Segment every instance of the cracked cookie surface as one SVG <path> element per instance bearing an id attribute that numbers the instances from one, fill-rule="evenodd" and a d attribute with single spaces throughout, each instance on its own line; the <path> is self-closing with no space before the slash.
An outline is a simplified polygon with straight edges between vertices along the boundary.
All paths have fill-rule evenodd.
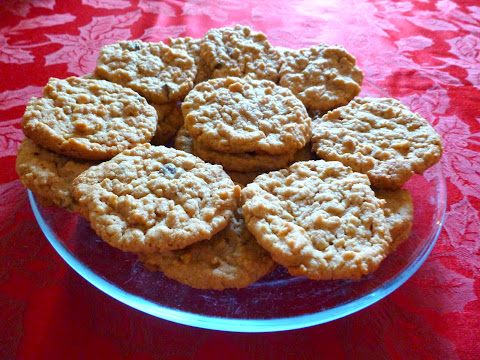
<path id="1" fill-rule="evenodd" d="M 43 91 L 43 98 L 31 98 L 22 119 L 21 125 L 25 135 L 33 140 L 38 144 L 55 152 L 86 160 L 101 160 L 111 158 L 125 149 L 131 148 L 138 144 L 149 142 L 155 132 L 157 124 L 157 116 L 154 108 L 149 105 L 146 100 L 130 89 L 121 86 L 104 80 L 87 79 L 74 77 L 70 77 L 64 80 L 51 78 Z"/>
<path id="2" fill-rule="evenodd" d="M 111 245 L 125 251 L 149 253 L 181 249 L 197 241 L 208 239 L 226 226 L 237 204 L 240 190 L 219 166 L 209 164 L 190 154 L 170 148 L 145 144 L 126 151 L 110 160 L 88 170 L 75 179 L 73 193 L 79 204 L 79 212 L 89 219 L 92 227 L 102 239 Z"/>
<path id="3" fill-rule="evenodd" d="M 72 193 L 72 183 L 75 178 L 84 171 L 97 164 L 96 162 L 83 161 L 68 157 L 51 151 L 41 147 L 28 138 L 24 138 L 19 148 L 16 163 L 16 171 L 20 178 L 22 184 L 38 196 L 45 205 L 54 205 L 68 209 L 70 211 L 76 211 L 77 203 Z"/>
<path id="4" fill-rule="evenodd" d="M 243 288 L 256 281 L 273 270 L 275 265 L 268 252 L 259 245 L 252 234 L 248 230 L 245 225 L 241 208 L 238 208 L 235 212 L 225 229 L 215 235 L 211 239 L 199 242 L 180 250 L 162 253 L 146 254 L 139 254 L 139 258 L 149 269 L 162 271 L 168 277 L 195 288 L 222 290 L 229 288 Z"/>
<path id="5" fill-rule="evenodd" d="M 200 43 L 200 49 L 201 55 L 209 67 L 212 78 L 226 77 L 230 76 L 241 77 L 248 75 L 256 79 L 265 79 L 278 83 L 280 67 L 283 59 L 281 53 L 270 44 L 265 34 L 251 30 L 249 27 L 239 25 L 235 26 L 209 30 L 202 39 Z"/>
<path id="6" fill-rule="evenodd" d="M 149 43 L 138 40 L 131 41 L 120 41 L 114 44 L 104 46 L 100 51 L 95 72 L 97 76 L 132 89 L 140 94 L 150 101 L 158 104 L 182 100 L 188 92 L 192 89 L 196 71 L 194 60 L 184 49 L 173 49 L 162 43 Z"/>
<path id="7" fill-rule="evenodd" d="M 338 162 L 329 162 L 318 160 L 295 163 L 287 169 L 258 176 L 254 181 L 243 189 L 241 199 L 247 228 L 253 233 L 260 245 L 270 252 L 274 261 L 286 267 L 293 276 L 304 276 L 318 280 L 347 278 L 357 279 L 376 270 L 389 251 L 391 240 L 383 212 L 383 201 L 376 198 L 366 175 L 357 173 Z"/>
<path id="8" fill-rule="evenodd" d="M 364 73 L 356 65 L 356 59 L 341 46 L 329 46 L 325 43 L 305 49 L 284 51 L 284 62 L 280 71 L 280 85 L 289 88 L 305 105 L 310 110 L 327 111 L 346 104 L 360 93 Z"/>
<path id="9" fill-rule="evenodd" d="M 189 93 L 182 105 L 182 112 L 184 116 L 185 126 L 194 139 L 200 143 L 220 152 L 238 153 L 245 152 L 262 152 L 274 155 L 292 153 L 301 148 L 309 141 L 311 134 L 311 121 L 303 104 L 287 89 L 266 80 L 254 80 L 247 78 L 230 78 L 215 79 L 199 84 Z"/>
<path id="10" fill-rule="evenodd" d="M 350 167 L 355 171 L 367 174 L 373 185 L 379 188 L 399 189 L 414 173 L 420 174 L 440 160 L 443 148 L 440 136 L 426 120 L 396 100 L 387 98 L 356 98 L 346 106 L 331 111 L 322 117 L 315 119 L 312 123 L 312 149 L 320 157 L 326 160 L 337 160 Z"/>

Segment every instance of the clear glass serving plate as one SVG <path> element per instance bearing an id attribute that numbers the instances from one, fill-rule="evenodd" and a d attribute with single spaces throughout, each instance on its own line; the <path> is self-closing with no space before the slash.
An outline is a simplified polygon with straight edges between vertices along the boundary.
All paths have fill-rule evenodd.
<path id="1" fill-rule="evenodd" d="M 302 328 L 328 322 L 356 312 L 382 299 L 398 288 L 415 273 L 428 256 L 436 241 L 442 228 L 446 204 L 446 185 L 440 163 L 425 172 L 424 176 L 416 175 L 404 185 L 412 194 L 415 209 L 413 228 L 410 236 L 395 252 L 385 259 L 377 271 L 356 281 L 349 280 L 315 281 L 300 277 L 291 277 L 285 269 L 279 266 L 272 273 L 244 289 L 231 289 L 222 291 L 194 289 L 167 278 L 160 273 L 147 271 L 133 254 L 121 252 L 102 241 L 91 228 L 85 219 L 60 208 L 41 206 L 30 191 L 29 197 L 35 217 L 48 240 L 64 260 L 85 279 L 102 291 L 127 305 L 157 317 L 186 325 L 217 330 L 243 332 L 268 332 Z M 368 80 L 364 85 L 361 96 L 381 97 L 387 95 Z"/>

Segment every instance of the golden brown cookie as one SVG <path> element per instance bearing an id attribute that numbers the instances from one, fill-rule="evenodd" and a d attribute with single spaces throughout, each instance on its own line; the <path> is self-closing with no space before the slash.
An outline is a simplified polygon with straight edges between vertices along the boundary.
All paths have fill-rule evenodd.
<path id="1" fill-rule="evenodd" d="M 81 173 L 97 163 L 78 160 L 52 152 L 39 146 L 29 139 L 25 137 L 19 148 L 16 163 L 16 171 L 23 185 L 37 195 L 43 205 L 48 206 L 54 205 L 68 209 L 70 211 L 75 211 L 77 203 L 72 193 L 72 181 Z"/>
<path id="2" fill-rule="evenodd" d="M 409 190 L 405 189 L 391 190 L 380 189 L 374 191 L 377 197 L 386 201 L 384 211 L 387 224 L 389 228 L 392 239 L 391 251 L 393 251 L 404 241 L 409 237 L 412 228 L 414 212 L 412 198 Z"/>
<path id="3" fill-rule="evenodd" d="M 182 38 L 169 38 L 169 45 L 174 49 L 182 49 L 186 51 L 194 60 L 196 68 L 196 76 L 194 80 L 194 85 L 204 81 L 210 79 L 210 70 L 204 59 L 201 57 L 200 50 L 200 43 L 201 39 L 196 39 L 189 37 Z"/>
<path id="4" fill-rule="evenodd" d="M 150 103 L 155 109 L 157 113 L 158 119 L 158 123 L 157 128 L 155 134 L 151 140 L 152 145 L 164 145 L 175 135 L 178 130 L 183 124 L 183 117 L 179 103 L 173 102 L 174 103 L 158 104 Z"/>
<path id="5" fill-rule="evenodd" d="M 286 169 L 258 176 L 253 183 L 247 185 L 242 191 L 243 210 L 247 227 L 253 234 L 261 246 L 270 252 L 274 261 L 286 267 L 293 276 L 304 276 L 318 280 L 347 278 L 357 279 L 376 270 L 390 249 L 391 238 L 382 207 L 384 202 L 376 198 L 366 175 L 355 172 L 338 162 L 317 161 L 297 162 Z"/>
<path id="6" fill-rule="evenodd" d="M 42 98 L 32 98 L 29 103 L 23 116 L 21 124 L 23 132 L 36 143 L 55 152 L 82 159 L 91 160 L 98 160 L 109 159 L 125 149 L 131 148 L 138 144 L 149 142 L 155 132 L 157 124 L 157 116 L 154 108 L 149 105 L 146 100 L 130 89 L 121 86 L 104 80 L 86 79 L 74 77 L 70 77 L 64 80 L 51 78 L 44 89 Z"/>
<path id="7" fill-rule="evenodd" d="M 209 164 L 190 154 L 170 148 L 145 144 L 119 154 L 111 160 L 91 168 L 76 178 L 73 185 L 73 193 L 79 204 L 79 212 L 89 219 L 92 227 L 102 239 L 111 245 L 124 251 L 149 253 L 174 250 L 183 248 L 198 241 L 208 239 L 225 227 L 237 205 L 240 189 L 219 166 Z"/>
<path id="8" fill-rule="evenodd" d="M 208 289 L 223 290 L 229 288 L 243 288 L 256 281 L 273 270 L 275 264 L 268 252 L 263 249 L 248 230 L 245 225 L 241 208 L 235 212 L 226 228 L 215 235 L 211 239 L 198 242 L 183 249 L 164 253 L 144 254 L 139 254 L 139 258 L 150 270 L 160 270 L 168 277 L 186 285 L 200 289 Z"/>
<path id="9" fill-rule="evenodd" d="M 357 98 L 346 106 L 331 111 L 321 118 L 316 118 L 313 122 L 312 148 L 317 155 L 326 160 L 337 160 L 350 167 L 355 171 L 367 174 L 373 185 L 379 188 L 399 189 L 414 173 L 422 174 L 425 170 L 439 161 L 443 148 L 440 136 L 426 120 L 396 100 L 387 98 L 376 99 L 370 98 Z"/>
<path id="10" fill-rule="evenodd" d="M 188 95 L 182 105 L 182 110 L 187 130 L 196 141 L 217 151 L 233 153 L 250 152 L 265 153 L 274 155 L 292 153 L 301 148 L 309 141 L 311 134 L 310 125 L 311 121 L 302 103 L 287 89 L 266 80 L 254 80 L 247 78 L 230 78 L 214 79 L 198 84 Z"/>
<path id="11" fill-rule="evenodd" d="M 326 111 L 345 105 L 360 92 L 363 79 L 363 73 L 356 65 L 356 59 L 341 46 L 329 46 L 325 43 L 305 49 L 285 51 L 284 62 L 280 71 L 280 85 L 289 88 L 305 105 L 309 109 Z"/>
<path id="12" fill-rule="evenodd" d="M 132 41 L 120 41 L 114 44 L 104 46 L 100 51 L 95 72 L 97 76 L 130 88 L 142 95 L 149 101 L 158 104 L 182 100 L 193 87 L 193 81 L 196 75 L 196 69 L 194 61 L 183 49 L 173 49 L 162 43 L 148 43 L 137 40 Z"/>
<path id="13" fill-rule="evenodd" d="M 212 29 L 207 32 L 200 42 L 200 52 L 202 57 L 210 68 L 212 78 L 226 77 L 230 76 L 237 77 L 242 77 L 249 75 L 255 79 L 263 79 L 272 81 L 278 84 L 279 72 L 283 58 L 279 51 L 271 46 L 267 38 L 263 33 L 252 31 L 249 27 L 237 25 L 234 28 L 228 27 L 217 29 Z"/>

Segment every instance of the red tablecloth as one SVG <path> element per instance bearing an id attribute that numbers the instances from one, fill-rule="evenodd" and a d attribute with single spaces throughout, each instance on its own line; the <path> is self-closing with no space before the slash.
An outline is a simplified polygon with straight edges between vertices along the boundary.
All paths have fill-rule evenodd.
<path id="1" fill-rule="evenodd" d="M 441 0 L 391 1 L 232 0 L 155 1 L 149 0 L 7 0 L 0 3 L 0 358 L 41 359 L 217 359 L 308 359 L 313 358 L 410 359 L 480 359 L 480 224 L 480 4 L 475 0 Z M 300 330 L 260 334 L 225 333 L 189 327 L 158 319 L 128 307 L 99 291 L 70 269 L 46 240 L 35 220 L 24 189 L 14 170 L 16 152 L 23 135 L 19 124 L 26 104 L 31 96 L 38 96 L 49 78 L 83 74 L 93 71 L 100 46 L 124 39 L 160 40 L 181 36 L 201 37 L 209 29 L 238 23 L 265 32 L 274 45 L 297 48 L 324 42 L 341 44 L 355 55 L 367 78 L 429 120 L 443 137 L 445 149 L 441 163 L 447 180 L 448 202 L 444 228 L 429 258 L 413 277 L 387 298 L 355 314 L 329 323 Z"/>

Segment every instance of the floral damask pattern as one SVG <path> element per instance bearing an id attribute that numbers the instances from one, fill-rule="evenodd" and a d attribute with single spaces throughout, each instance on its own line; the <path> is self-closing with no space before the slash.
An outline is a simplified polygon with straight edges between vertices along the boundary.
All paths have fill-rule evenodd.
<path id="1" fill-rule="evenodd" d="M 77 0 L 66 2 L 51 0 L 7 0 L 0 3 L 0 179 L 0 358 L 80 358 L 95 357 L 141 359 L 181 359 L 225 357 L 231 359 L 290 359 L 327 357 L 371 359 L 478 359 L 480 352 L 480 132 L 480 7 L 476 1 L 444 0 L 389 1 L 383 0 L 312 1 L 308 0 L 237 0 L 225 2 L 212 0 L 168 1 L 138 0 Z M 230 334 L 190 328 L 163 321 L 135 311 L 102 294 L 74 273 L 52 249 L 38 227 L 29 206 L 27 196 L 14 171 L 16 151 L 23 137 L 19 124 L 25 105 L 31 97 L 40 95 L 48 76 L 82 75 L 93 71 L 99 48 L 119 40 L 139 38 L 145 41 L 166 41 L 168 37 L 191 36 L 200 37 L 210 28 L 237 24 L 248 25 L 266 33 L 275 46 L 298 48 L 324 42 L 343 45 L 355 55 L 367 79 L 429 120 L 443 137 L 444 153 L 441 163 L 448 187 L 448 202 L 444 228 L 431 255 L 417 273 L 399 289 L 385 299 L 354 315 L 312 328 L 276 334 Z"/>

